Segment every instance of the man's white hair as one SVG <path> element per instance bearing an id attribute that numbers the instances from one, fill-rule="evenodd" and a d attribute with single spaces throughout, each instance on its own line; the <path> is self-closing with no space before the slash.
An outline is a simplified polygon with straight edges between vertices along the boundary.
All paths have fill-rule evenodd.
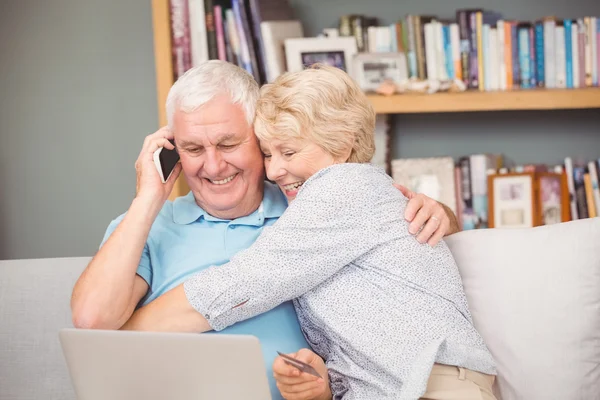
<path id="1" fill-rule="evenodd" d="M 167 120 L 168 126 L 172 131 L 174 112 L 178 110 L 188 113 L 196 110 L 217 96 L 223 94 L 228 95 L 233 104 L 238 104 L 243 108 L 248 124 L 252 126 L 255 116 L 256 106 L 259 96 L 259 85 L 249 73 L 234 64 L 219 60 L 210 60 L 190 69 L 177 80 L 170 90 L 166 102 Z"/>

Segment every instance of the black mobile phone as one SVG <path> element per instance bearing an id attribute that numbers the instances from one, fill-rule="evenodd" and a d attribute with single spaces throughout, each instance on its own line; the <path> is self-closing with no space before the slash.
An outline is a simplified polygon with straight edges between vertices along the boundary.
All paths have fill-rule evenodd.
<path id="1" fill-rule="evenodd" d="M 168 180 L 172 172 L 180 158 L 178 153 L 176 149 L 171 150 L 164 148 L 159 148 L 154 154 L 154 161 L 162 181 L 164 183 Z M 174 139 L 168 139 L 174 146 L 175 144 Z"/>

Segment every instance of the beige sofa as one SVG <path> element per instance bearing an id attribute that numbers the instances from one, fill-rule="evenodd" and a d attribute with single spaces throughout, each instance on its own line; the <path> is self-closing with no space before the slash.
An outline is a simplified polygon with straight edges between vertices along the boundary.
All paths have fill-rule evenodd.
<path id="1" fill-rule="evenodd" d="M 499 375 L 495 389 L 500 400 L 585 400 L 600 399 L 600 218 L 557 225 L 523 230 L 486 230 L 462 232 L 447 239 L 459 265 L 474 320 L 498 363 Z M 0 400 L 67 400 L 75 398 L 59 343 L 57 333 L 60 328 L 72 326 L 69 307 L 70 292 L 77 278 L 90 258 L 76 258 L 0 261 Z"/>

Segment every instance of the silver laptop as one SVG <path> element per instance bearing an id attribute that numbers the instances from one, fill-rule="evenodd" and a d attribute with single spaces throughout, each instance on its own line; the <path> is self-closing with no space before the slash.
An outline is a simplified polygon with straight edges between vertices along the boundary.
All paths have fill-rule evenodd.
<path id="1" fill-rule="evenodd" d="M 78 400 L 131 400 L 135 399 L 154 400 L 209 400 L 223 399 L 270 400 L 271 396 L 259 340 L 255 336 L 213 334 L 165 333 L 72 329 L 63 329 L 58 333 L 76 395 Z"/>

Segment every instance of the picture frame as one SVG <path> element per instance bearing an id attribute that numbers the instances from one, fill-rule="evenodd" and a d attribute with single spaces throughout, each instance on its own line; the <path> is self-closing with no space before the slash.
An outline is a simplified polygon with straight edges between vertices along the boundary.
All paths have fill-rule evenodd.
<path id="1" fill-rule="evenodd" d="M 519 173 L 493 174 L 488 175 L 488 204 L 489 208 L 488 225 L 489 228 L 526 228 L 540 226 L 539 214 L 535 211 L 538 197 L 536 190 L 536 176 L 535 172 L 523 172 Z"/>
<path id="2" fill-rule="evenodd" d="M 396 84 L 400 84 L 408 79 L 408 75 L 407 60 L 405 54 L 401 52 L 396 52 L 392 53 L 359 53 L 354 56 L 353 60 L 352 77 L 364 92 L 374 92 L 386 81 L 390 81 Z"/>
<path id="3" fill-rule="evenodd" d="M 455 165 L 452 157 L 431 157 L 427 158 L 414 158 L 396 159 L 391 161 L 391 171 L 393 180 L 398 183 L 417 193 L 422 193 L 431 198 L 444 204 L 457 214 L 456 188 L 455 177 Z"/>
<path id="4" fill-rule="evenodd" d="M 570 221 L 571 220 L 570 209 L 570 202 L 567 179 L 566 173 L 548 172 L 538 172 L 536 175 L 539 194 L 536 209 L 539 214 L 538 217 L 541 225 L 547 225 Z"/>
<path id="5" fill-rule="evenodd" d="M 288 72 L 298 72 L 315 63 L 321 63 L 337 67 L 341 69 L 352 76 L 352 61 L 357 52 L 357 46 L 355 37 L 313 37 L 311 38 L 289 38 L 284 41 L 287 69 Z"/>

